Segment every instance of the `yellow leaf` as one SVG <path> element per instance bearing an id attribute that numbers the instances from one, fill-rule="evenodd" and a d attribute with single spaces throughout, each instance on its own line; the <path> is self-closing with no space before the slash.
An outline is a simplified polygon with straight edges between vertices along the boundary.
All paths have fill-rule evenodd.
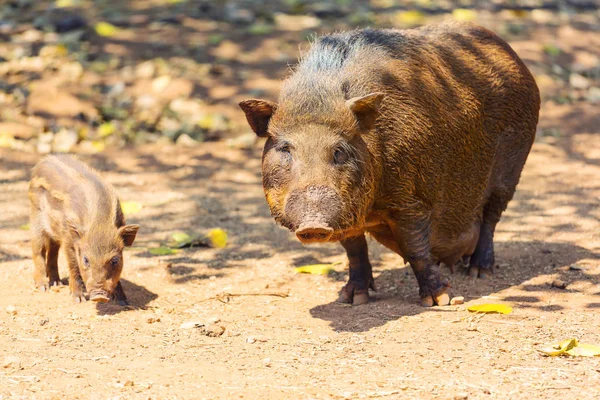
<path id="1" fill-rule="evenodd" d="M 102 138 L 112 135 L 115 131 L 115 127 L 113 123 L 111 122 L 107 122 L 102 124 L 98 127 L 98 135 Z"/>
<path id="2" fill-rule="evenodd" d="M 421 12 L 417 10 L 411 10 L 409 11 L 401 11 L 396 13 L 395 17 L 398 22 L 405 25 L 419 25 L 425 23 L 425 15 Z"/>
<path id="3" fill-rule="evenodd" d="M 512 307 L 502 304 L 482 304 L 478 305 L 471 306 L 467 309 L 471 312 L 486 313 L 493 313 L 508 314 L 512 312 Z"/>
<path id="4" fill-rule="evenodd" d="M 228 238 L 227 232 L 222 229 L 218 228 L 214 229 L 213 229 L 208 233 L 208 237 L 211 243 L 211 246 L 217 248 L 222 248 L 226 247 Z"/>
<path id="5" fill-rule="evenodd" d="M 0 148 L 9 148 L 13 147 L 16 141 L 12 135 L 7 133 L 4 133 L 0 134 Z"/>
<path id="6" fill-rule="evenodd" d="M 26 224 L 22 224 L 24 225 L 19 226 L 19 229 L 24 230 L 30 230 L 30 224 L 28 223 Z"/>
<path id="7" fill-rule="evenodd" d="M 92 147 L 95 152 L 102 152 L 105 148 L 106 147 L 104 142 L 100 141 L 92 141 L 91 143 Z"/>
<path id="8" fill-rule="evenodd" d="M 155 248 L 149 249 L 150 254 L 157 255 L 168 255 L 175 254 L 179 251 L 166 247 L 157 247 L 159 248 Z"/>
<path id="9" fill-rule="evenodd" d="M 127 215 L 138 213 L 142 208 L 142 204 L 135 202 L 123 201 L 125 202 L 121 202 L 121 207 L 124 214 Z"/>
<path id="10" fill-rule="evenodd" d="M 476 19 L 477 15 L 476 11 L 475 11 L 471 9 L 463 9 L 457 8 L 459 9 L 454 9 L 452 12 L 452 16 L 455 20 L 460 21 L 472 21 Z"/>
<path id="11" fill-rule="evenodd" d="M 305 273 L 312 274 L 327 275 L 334 271 L 333 264 L 314 264 L 312 265 L 301 266 L 295 268 L 295 273 Z"/>
<path id="12" fill-rule="evenodd" d="M 105 22 L 100 22 L 95 25 L 95 30 L 98 35 L 102 36 L 109 37 L 113 36 L 119 32 L 120 30 L 119 28 L 109 23 Z"/>
<path id="13" fill-rule="evenodd" d="M 556 343 L 537 350 L 544 354 L 550 356 L 568 355 L 573 356 L 591 357 L 600 355 L 600 346 L 579 343 L 577 339 L 573 338 Z"/>
<path id="14" fill-rule="evenodd" d="M 572 356 L 580 356 L 591 357 L 600 355 L 600 346 L 593 345 L 587 344 L 577 343 L 577 345 L 571 349 L 566 352 L 568 354 Z"/>

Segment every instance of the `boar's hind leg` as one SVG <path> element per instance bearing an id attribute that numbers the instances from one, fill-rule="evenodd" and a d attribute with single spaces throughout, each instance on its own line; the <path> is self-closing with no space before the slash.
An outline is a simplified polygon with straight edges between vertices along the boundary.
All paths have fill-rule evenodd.
<path id="1" fill-rule="evenodd" d="M 372 274 L 372 268 L 368 258 L 368 249 L 366 239 L 364 234 L 357 237 L 347 239 L 340 241 L 345 250 L 346 250 L 349 262 L 350 275 L 348 283 L 344 287 L 341 292 L 338 301 L 344 303 L 351 303 L 354 305 L 360 305 L 368 302 L 368 288 L 375 290 L 374 280 Z"/>
<path id="2" fill-rule="evenodd" d="M 129 305 L 126 296 L 122 287 L 121 282 L 119 282 L 115 288 L 112 298 L 121 306 L 125 306 Z"/>
<path id="3" fill-rule="evenodd" d="M 82 278 L 79 268 L 79 264 L 75 250 L 72 246 L 66 246 L 66 252 L 70 277 L 69 278 L 69 286 L 72 297 L 74 302 L 79 303 L 87 301 L 85 294 L 85 285 Z"/>
<path id="4" fill-rule="evenodd" d="M 49 289 L 47 275 L 46 257 L 48 250 L 48 238 L 42 233 L 37 234 L 35 232 L 32 241 L 32 254 L 34 265 L 34 281 L 37 288 L 41 291 L 45 291 Z"/>
<path id="5" fill-rule="evenodd" d="M 483 221 L 481 225 L 479 238 L 474 252 L 470 259 L 468 275 L 472 277 L 486 278 L 493 273 L 493 269 L 495 261 L 493 240 L 495 228 L 503 212 L 512 196 L 512 192 L 501 196 L 496 195 L 495 193 L 491 195 L 484 209 L 483 216 Z"/>
<path id="6" fill-rule="evenodd" d="M 442 278 L 439 266 L 439 262 L 435 260 L 431 253 L 429 242 L 429 225 L 427 220 L 423 220 L 416 223 L 412 223 L 407 221 L 398 222 L 391 228 L 394 232 L 402 257 L 409 262 L 418 282 L 421 301 L 421 305 L 428 307 L 435 305 L 448 305 L 450 302 L 450 293 L 448 283 Z"/>

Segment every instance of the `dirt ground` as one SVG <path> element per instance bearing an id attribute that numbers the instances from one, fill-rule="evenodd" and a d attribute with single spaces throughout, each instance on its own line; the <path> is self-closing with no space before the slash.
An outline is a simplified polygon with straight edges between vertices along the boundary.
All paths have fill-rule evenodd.
<path id="1" fill-rule="evenodd" d="M 0 301 L 0 398 L 367 398 L 597 398 L 599 393 L 600 359 L 545 358 L 535 350 L 543 344 L 573 337 L 587 343 L 600 344 L 600 207 L 600 137 L 592 131 L 574 131 L 560 139 L 549 138 L 536 142 L 515 198 L 497 229 L 497 272 L 490 281 L 472 280 L 459 271 L 450 277 L 455 295 L 465 295 L 466 305 L 429 308 L 419 307 L 416 279 L 400 258 L 371 241 L 370 246 L 378 290 L 370 304 L 354 307 L 334 303 L 347 275 L 342 264 L 332 276 L 296 275 L 292 267 L 311 263 L 344 261 L 342 248 L 333 244 L 304 247 L 271 220 L 260 185 L 259 146 L 250 151 L 233 150 L 218 142 L 192 149 L 144 147 L 134 150 L 117 150 L 85 158 L 115 185 L 122 199 L 142 202 L 142 210 L 127 219 L 142 226 L 134 248 L 127 252 L 123 282 L 132 306 L 72 304 L 66 286 L 49 293 L 37 293 L 33 287 L 28 232 L 19 228 L 29 219 L 26 195 L 28 172 L 39 156 L 2 150 L 0 176 L 0 272 L 3 285 Z M 174 230 L 200 230 L 217 227 L 227 230 L 231 241 L 225 249 L 188 249 L 169 256 L 151 256 L 146 249 L 160 245 Z M 469 304 L 501 302 L 515 307 L 511 315 L 472 315 L 465 309 Z M 218 297 L 222 293 L 245 294 L 289 293 L 289 297 L 261 296 Z M 181 328 L 184 322 L 206 322 L 210 328 Z M 566 290 L 550 287 L 556 277 L 567 283 Z M 595 110 L 575 110 L 598 121 Z"/>
<path id="2" fill-rule="evenodd" d="M 107 140 L 107 150 L 80 156 L 114 185 L 122 201 L 141 202 L 142 209 L 126 219 L 142 226 L 133 248 L 126 250 L 122 283 L 132 306 L 72 304 L 66 285 L 46 294 L 34 291 L 28 223 L 27 185 L 30 168 L 40 159 L 38 138 L 17 138 L 17 148 L 0 148 L 0 399 L 164 399 L 300 398 L 305 399 L 405 398 L 436 399 L 592 399 L 600 398 L 600 358 L 543 357 L 537 350 L 544 345 L 570 338 L 600 346 L 600 116 L 598 112 L 600 35 L 598 29 L 599 11 L 570 15 L 549 12 L 481 13 L 478 21 L 505 36 L 535 75 L 544 97 L 538 135 L 515 197 L 496 230 L 496 270 L 491 280 L 472 280 L 461 269 L 449 276 L 455 296 L 465 296 L 465 305 L 421 308 L 415 276 L 399 257 L 370 239 L 369 244 L 377 289 L 370 304 L 354 307 L 334 302 L 348 277 L 343 249 L 338 244 L 302 246 L 291 233 L 275 225 L 265 202 L 260 181 L 261 142 L 225 141 L 176 145 L 170 140 L 121 148 Z M 235 103 L 245 97 L 275 98 L 287 64 L 293 63 L 304 34 L 314 28 L 294 29 L 306 19 L 285 22 L 268 34 L 251 36 L 243 29 L 228 30 L 226 23 L 195 19 L 180 11 L 176 20 L 154 30 L 131 22 L 129 30 L 112 39 L 93 37 L 88 40 L 104 55 L 119 56 L 121 50 L 143 53 L 148 42 L 157 41 L 151 56 L 168 58 L 171 68 L 180 62 L 169 53 L 182 32 L 200 48 L 194 69 L 213 63 L 217 71 L 176 75 L 172 68 L 173 79 L 188 79 L 193 90 L 176 96 L 206 102 L 209 111 L 225 114 L 233 123 L 227 138 L 249 132 Z M 38 76 L 21 71 L 0 76 L 12 93 L 1 98 L 0 117 L 32 125 L 31 99 L 20 100 L 18 87 L 33 80 L 52 81 L 62 90 L 103 90 L 125 78 L 125 95 L 143 97 L 147 87 L 135 89 L 140 77 L 122 78 L 131 63 L 144 61 L 126 54 L 123 65 L 98 72 L 103 65 L 91 57 L 78 84 L 60 78 L 61 64 L 48 64 Z M 172 255 L 156 256 L 147 251 L 166 242 L 173 231 L 202 232 L 216 227 L 227 230 L 230 242 L 224 249 L 188 248 Z M 502 303 L 514 307 L 510 315 L 475 315 L 466 310 L 471 304 Z M 330 276 L 295 274 L 295 266 L 340 262 Z M 88 100 L 96 109 L 109 96 L 91 91 Z M 348 28 L 325 21 L 317 28 L 321 31 Z M 67 277 L 65 261 L 60 255 L 61 278 Z M 372 12 L 378 18 L 387 18 L 382 6 Z M 565 289 L 551 287 L 556 278 L 567 284 Z M 130 8 L 137 14 L 145 3 L 137 1 Z M 46 116 L 41 117 L 39 129 L 45 129 Z M 204 49 L 211 34 L 214 43 Z"/>

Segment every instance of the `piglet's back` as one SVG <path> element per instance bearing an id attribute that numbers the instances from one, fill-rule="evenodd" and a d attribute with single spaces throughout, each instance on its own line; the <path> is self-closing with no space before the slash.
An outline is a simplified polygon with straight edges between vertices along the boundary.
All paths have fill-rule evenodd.
<path id="1" fill-rule="evenodd" d="M 56 230 L 57 218 L 64 220 L 68 218 L 83 228 L 90 228 L 92 224 L 111 222 L 118 226 L 123 225 L 123 218 L 117 197 L 110 185 L 104 182 L 96 172 L 72 156 L 68 155 L 52 155 L 44 158 L 34 167 L 29 188 L 29 195 L 33 206 L 42 212 L 48 213 L 54 221 L 48 221 L 48 225 L 54 225 L 55 230 L 50 226 L 45 226 L 46 230 L 52 231 Z M 59 235 L 59 232 L 52 232 Z"/>

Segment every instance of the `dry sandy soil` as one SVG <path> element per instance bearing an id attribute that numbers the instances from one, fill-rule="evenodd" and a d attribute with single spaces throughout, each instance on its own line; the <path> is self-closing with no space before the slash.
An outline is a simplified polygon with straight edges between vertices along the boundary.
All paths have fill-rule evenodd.
<path id="1" fill-rule="evenodd" d="M 370 240 L 370 251 L 378 290 L 369 304 L 353 307 L 334 302 L 347 277 L 343 249 L 337 245 L 302 246 L 290 233 L 274 225 L 260 185 L 260 144 L 244 151 L 220 143 L 206 143 L 192 147 L 153 145 L 107 151 L 81 158 L 99 170 L 116 188 L 122 200 L 142 203 L 142 210 L 127 219 L 142 226 L 134 247 L 125 253 L 123 284 L 132 306 L 72 304 L 67 286 L 44 294 L 34 291 L 29 233 L 21 227 L 28 222 L 27 184 L 30 170 L 40 155 L 0 148 L 0 398 L 126 399 L 173 398 L 302 398 L 329 399 L 382 398 L 461 399 L 596 399 L 600 397 L 600 358 L 548 358 L 536 350 L 546 344 L 574 337 L 585 343 L 600 344 L 600 118 L 597 105 L 578 100 L 561 104 L 569 81 L 557 81 L 552 62 L 568 67 L 581 54 L 600 54 L 600 34 L 578 25 L 549 28 L 531 24 L 536 39 L 510 41 L 535 74 L 546 98 L 542 110 L 540 130 L 515 197 L 496 230 L 496 270 L 492 280 L 472 280 L 460 269 L 449 277 L 455 295 L 465 296 L 465 305 L 428 308 L 419 306 L 416 278 L 399 257 Z M 224 77 L 208 80 L 200 94 L 220 99 L 214 107 L 226 107 L 232 118 L 244 119 L 234 103 L 254 87 L 263 88 L 263 97 L 274 98 L 287 62 L 296 56 L 299 32 L 287 32 L 293 43 L 282 50 L 292 58 L 270 60 L 280 43 L 269 38 L 255 55 L 260 64 L 237 58 L 241 53 L 225 40 L 220 58 L 230 56 L 231 70 L 247 68 L 243 84 Z M 218 226 L 229 232 L 229 244 L 225 249 L 197 248 L 166 256 L 153 256 L 147 249 L 160 246 L 174 231 L 201 232 Z M 510 315 L 477 315 L 467 312 L 469 304 L 502 303 L 515 307 Z M 294 266 L 341 261 L 330 276 L 294 274 Z M 559 42 L 562 53 L 554 59 L 543 53 L 541 44 Z M 566 290 L 551 287 L 555 278 L 566 282 Z M 60 257 L 61 277 L 67 277 L 64 259 Z M 174 38 L 181 28 L 168 27 Z M 185 328 L 192 321 L 204 326 Z"/>
<path id="2" fill-rule="evenodd" d="M 544 344 L 572 337 L 600 345 L 600 207 L 600 136 L 580 125 L 560 139 L 536 141 L 517 193 L 497 230 L 497 268 L 491 281 L 471 280 L 460 270 L 450 277 L 455 294 L 466 297 L 466 305 L 428 308 L 419 307 L 416 279 L 400 258 L 372 241 L 370 249 L 379 290 L 368 305 L 353 307 L 334 303 L 347 275 L 342 264 L 332 276 L 295 275 L 293 267 L 310 263 L 344 261 L 342 249 L 334 244 L 304 247 L 271 220 L 260 186 L 259 148 L 249 151 L 233 150 L 215 142 L 192 149 L 147 147 L 134 150 L 118 150 L 85 158 L 115 185 L 122 199 L 142 202 L 144 208 L 128 220 L 143 225 L 134 248 L 126 253 L 124 287 L 132 306 L 72 304 L 66 286 L 49 293 L 37 293 L 33 287 L 28 232 L 19 228 L 29 219 L 26 192 L 29 169 L 39 156 L 11 151 L 0 151 L 0 274 L 3 285 L 0 306 L 0 398 L 467 398 L 597 398 L 599 392 L 600 358 L 546 358 L 535 350 Z M 169 256 L 151 256 L 146 249 L 162 243 L 174 230 L 198 231 L 219 226 L 229 232 L 230 244 L 224 249 L 191 248 Z M 470 304 L 502 302 L 515 307 L 511 315 L 472 315 L 465 309 Z M 599 125 L 593 109 L 571 109 L 581 117 L 570 124 Z M 544 116 L 542 125 L 554 123 L 566 110 L 557 109 Z M 209 323 L 209 329 L 179 327 L 190 320 Z M 565 290 L 550 287 L 556 277 L 569 284 Z M 222 293 L 266 295 L 214 297 Z M 289 297 L 267 296 L 271 292 L 289 293 Z M 61 276 L 67 275 L 61 258 Z"/>

